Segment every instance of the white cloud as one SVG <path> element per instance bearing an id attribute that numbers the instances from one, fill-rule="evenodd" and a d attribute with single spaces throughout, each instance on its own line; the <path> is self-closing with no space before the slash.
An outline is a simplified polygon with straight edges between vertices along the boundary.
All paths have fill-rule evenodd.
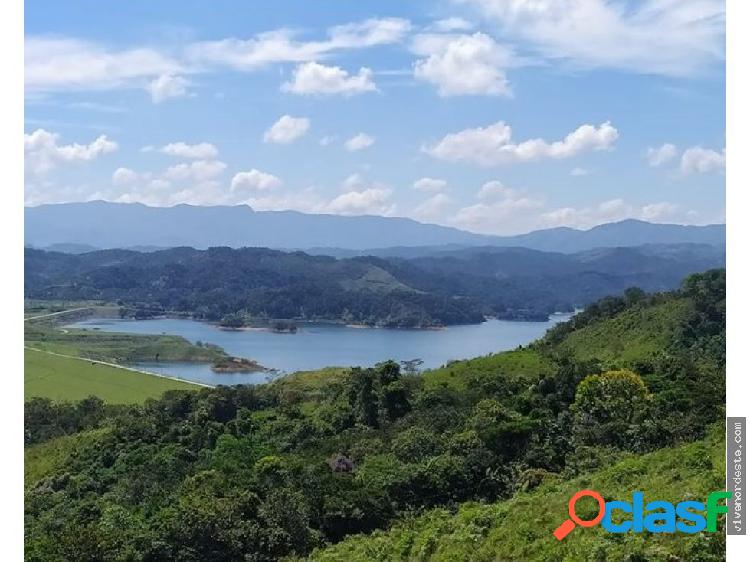
<path id="1" fill-rule="evenodd" d="M 190 159 L 195 159 L 208 160 L 218 157 L 218 149 L 211 143 L 204 142 L 191 145 L 181 141 L 179 142 L 171 143 L 164 146 L 160 149 L 160 152 L 173 156 Z"/>
<path id="2" fill-rule="evenodd" d="M 163 175 L 166 180 L 173 181 L 181 181 L 202 182 L 214 178 L 222 173 L 226 167 L 226 163 L 216 160 L 197 160 L 189 163 L 183 163 L 167 168 Z"/>
<path id="3" fill-rule="evenodd" d="M 672 160 L 677 154 L 677 149 L 675 145 L 668 143 L 666 143 L 657 148 L 649 147 L 647 150 L 646 157 L 648 162 L 651 167 L 658 167 Z"/>
<path id="4" fill-rule="evenodd" d="M 477 198 L 485 200 L 490 199 L 494 199 L 498 197 L 510 198 L 516 195 L 515 191 L 507 187 L 499 181 L 495 180 L 485 182 L 477 193 Z"/>
<path id="5" fill-rule="evenodd" d="M 114 185 L 119 186 L 124 186 L 131 185 L 139 180 L 140 177 L 138 173 L 128 168 L 121 167 L 116 169 L 112 176 L 112 181 Z"/>
<path id="6" fill-rule="evenodd" d="M 633 205 L 620 198 L 616 198 L 596 205 L 577 208 L 569 207 L 555 209 L 541 214 L 538 223 L 538 227 L 550 227 L 565 226 L 577 228 L 590 228 L 600 224 L 632 218 L 656 222 L 668 221 L 672 222 L 677 221 L 689 223 L 689 213 L 681 213 L 677 205 L 667 202 L 661 202 L 643 205 Z"/>
<path id="7" fill-rule="evenodd" d="M 502 35 L 520 40 L 544 57 L 551 59 L 563 59 L 578 67 L 589 68 L 605 67 L 637 72 L 673 76 L 690 76 L 709 68 L 724 58 L 725 8 L 724 0 L 642 0 L 638 2 L 614 0 L 454 0 L 460 3 L 474 5 L 488 18 L 500 24 Z"/>
<path id="8" fill-rule="evenodd" d="M 426 177 L 424 177 L 417 180 L 413 183 L 413 188 L 421 191 L 434 192 L 441 191 L 445 189 L 448 185 L 446 180 Z"/>
<path id="9" fill-rule="evenodd" d="M 417 219 L 428 221 L 435 221 L 440 219 L 454 204 L 452 199 L 446 195 L 441 193 L 439 193 L 424 201 L 414 209 L 413 214 Z"/>
<path id="10" fill-rule="evenodd" d="M 330 27 L 324 40 L 300 40 L 295 32 L 288 29 L 280 29 L 258 34 L 248 39 L 229 38 L 188 44 L 178 52 L 165 52 L 147 47 L 116 49 L 92 42 L 63 37 L 28 36 L 25 41 L 25 83 L 27 94 L 72 90 L 93 90 L 123 88 L 142 88 L 148 90 L 154 102 L 158 103 L 167 99 L 186 95 L 189 83 L 185 75 L 214 71 L 218 67 L 228 67 L 242 71 L 251 71 L 274 63 L 295 62 L 306 62 L 323 59 L 342 50 L 362 49 L 401 41 L 411 28 L 410 21 L 399 18 L 373 18 L 364 21 Z"/>
<path id="11" fill-rule="evenodd" d="M 350 151 L 358 151 L 366 148 L 374 144 L 375 140 L 374 138 L 364 133 L 360 133 L 347 140 L 344 144 L 346 149 Z"/>
<path id="12" fill-rule="evenodd" d="M 58 144 L 59 135 L 43 129 L 38 129 L 30 134 L 24 134 L 24 150 L 26 171 L 34 175 L 43 175 L 62 163 L 88 161 L 92 160 L 102 155 L 116 151 L 118 147 L 117 143 L 108 139 L 105 135 L 100 136 L 88 144 L 80 144 L 76 143 L 66 145 Z"/>
<path id="13" fill-rule="evenodd" d="M 289 115 L 284 115 L 277 121 L 265 132 L 263 140 L 267 143 L 287 144 L 293 142 L 298 139 L 306 133 L 310 126 L 310 120 L 303 117 L 293 117 Z"/>
<path id="14" fill-rule="evenodd" d="M 414 66 L 414 76 L 437 86 L 439 95 L 444 96 L 469 95 L 511 95 L 511 90 L 505 75 L 505 69 L 512 65 L 513 54 L 509 49 L 497 43 L 488 35 L 481 33 L 470 35 L 451 36 L 447 35 L 421 35 L 414 40 L 413 51 L 426 57 L 417 61 Z"/>
<path id="15" fill-rule="evenodd" d="M 297 34 L 287 29 L 283 29 L 262 33 L 246 40 L 234 38 L 196 43 L 187 48 L 188 58 L 196 63 L 212 65 L 225 65 L 238 70 L 253 70 L 272 63 L 285 62 L 307 62 L 321 59 L 334 52 L 345 49 L 358 49 L 399 42 L 411 27 L 408 20 L 397 18 L 373 18 L 366 21 L 336 26 L 329 29 L 327 39 L 316 41 L 301 41 L 296 38 Z"/>
<path id="16" fill-rule="evenodd" d="M 342 182 L 341 187 L 344 192 L 329 202 L 320 204 L 316 208 L 316 212 L 350 215 L 362 215 L 366 214 L 387 215 L 392 213 L 395 208 L 391 201 L 392 189 L 380 183 L 369 181 L 360 174 L 354 173 L 349 176 Z"/>
<path id="17" fill-rule="evenodd" d="M 684 174 L 705 173 L 724 170 L 726 162 L 725 150 L 719 152 L 697 146 L 688 149 L 683 153 L 680 164 L 681 170 Z"/>
<path id="18" fill-rule="evenodd" d="M 166 73 L 159 76 L 147 84 L 146 89 L 151 96 L 153 103 L 158 104 L 169 99 L 183 97 L 187 95 L 187 88 L 191 82 L 181 76 L 171 73 Z"/>
<path id="19" fill-rule="evenodd" d="M 590 174 L 590 171 L 584 168 L 579 167 L 575 167 L 570 171 L 570 175 L 575 177 L 579 177 L 586 176 Z"/>
<path id="20" fill-rule="evenodd" d="M 435 21 L 430 27 L 430 28 L 440 32 L 463 31 L 471 30 L 474 26 L 472 23 L 465 19 L 460 17 L 450 17 Z"/>
<path id="21" fill-rule="evenodd" d="M 335 26 L 329 29 L 330 44 L 331 48 L 362 48 L 399 42 L 411 28 L 410 21 L 400 18 L 390 17 L 386 18 L 372 18 L 364 21 Z"/>
<path id="22" fill-rule="evenodd" d="M 454 226 L 475 232 L 490 234 L 506 234 L 518 231 L 534 220 L 543 202 L 508 189 L 504 189 L 502 193 L 495 193 L 499 198 L 464 207 L 459 210 L 451 221 Z M 484 199 L 489 198 L 486 194 Z"/>
<path id="23" fill-rule="evenodd" d="M 372 80 L 372 71 L 368 68 L 360 68 L 357 74 L 351 75 L 345 70 L 337 66 L 327 66 L 314 62 L 308 62 L 300 65 L 295 69 L 291 80 L 282 84 L 281 90 L 287 92 L 303 95 L 320 94 L 335 94 L 352 95 L 377 90 L 376 86 Z"/>
<path id="24" fill-rule="evenodd" d="M 90 90 L 126 87 L 145 87 L 146 81 L 162 75 L 183 71 L 182 65 L 173 58 L 150 48 L 140 48 L 115 51 L 94 43 L 68 38 L 28 37 L 25 41 L 24 79 L 27 91 L 38 92 L 69 90 Z"/>
<path id="25" fill-rule="evenodd" d="M 561 141 L 549 142 L 543 139 L 532 139 L 516 144 L 511 141 L 512 131 L 510 126 L 501 121 L 489 126 L 463 130 L 457 133 L 449 134 L 434 146 L 422 148 L 425 152 L 438 159 L 457 162 L 468 162 L 484 166 L 493 166 L 503 164 L 532 161 L 544 158 L 562 159 L 571 157 L 582 152 L 592 150 L 602 150 L 610 148 L 618 138 L 618 131 L 607 121 L 598 127 L 586 124 L 581 126 L 569 134 Z"/>
<path id="26" fill-rule="evenodd" d="M 349 191 L 338 196 L 325 206 L 325 210 L 331 213 L 349 215 L 380 214 L 381 215 L 388 214 L 392 208 L 390 201 L 392 191 L 390 189 L 373 187 L 360 191 Z"/>
<path id="27" fill-rule="evenodd" d="M 668 219 L 675 216 L 678 210 L 677 205 L 667 202 L 661 202 L 659 203 L 649 204 L 642 207 L 640 211 L 641 216 L 644 220 L 653 221 L 657 221 Z"/>
<path id="28" fill-rule="evenodd" d="M 233 192 L 240 191 L 266 191 L 275 189 L 281 186 L 282 182 L 277 176 L 254 169 L 248 171 L 236 173 L 231 181 L 230 187 Z"/>
<path id="29" fill-rule="evenodd" d="M 328 146 L 336 141 L 338 137 L 334 135 L 326 135 L 328 136 L 321 137 L 319 140 L 319 144 L 324 147 Z"/>

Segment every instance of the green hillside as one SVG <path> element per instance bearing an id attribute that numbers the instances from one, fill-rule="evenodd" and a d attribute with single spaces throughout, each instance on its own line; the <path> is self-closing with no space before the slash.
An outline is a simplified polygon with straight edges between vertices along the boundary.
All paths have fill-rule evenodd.
<path id="1" fill-rule="evenodd" d="M 552 530 L 566 518 L 568 500 L 577 491 L 584 488 L 601 491 L 607 499 L 628 499 L 634 490 L 647 490 L 646 501 L 660 499 L 675 503 L 687 500 L 705 501 L 708 493 L 724 488 L 724 458 L 723 427 L 716 427 L 707 439 L 674 448 L 666 448 L 643 456 L 627 455 L 610 467 L 565 481 L 558 477 L 550 477 L 533 492 L 520 492 L 510 500 L 491 504 L 464 503 L 455 510 L 437 509 L 369 536 L 353 537 L 331 547 L 315 551 L 308 559 L 317 562 L 346 562 L 354 560 L 378 562 L 404 561 L 415 562 L 507 562 L 518 561 L 573 562 L 606 560 L 691 561 L 723 560 L 724 536 L 721 529 L 716 534 L 702 533 L 692 537 L 679 534 L 636 534 L 618 535 L 607 533 L 599 526 L 591 529 L 579 528 L 559 543 L 552 535 Z M 577 507 L 581 518 L 592 518 L 596 513 L 588 514 L 587 509 L 592 507 L 581 500 Z"/>
<path id="2" fill-rule="evenodd" d="M 606 363 L 631 364 L 637 361 L 647 359 L 666 347 L 670 342 L 670 338 L 690 312 L 691 301 L 683 298 L 671 300 L 651 306 L 636 306 L 624 311 L 613 318 L 604 319 L 569 334 L 558 349 L 570 353 L 580 360 L 598 359 Z"/>

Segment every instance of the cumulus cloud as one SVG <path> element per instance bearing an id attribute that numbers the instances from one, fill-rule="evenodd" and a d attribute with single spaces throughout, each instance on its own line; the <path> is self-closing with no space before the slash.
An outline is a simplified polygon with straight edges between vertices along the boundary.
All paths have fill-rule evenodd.
<path id="1" fill-rule="evenodd" d="M 289 115 L 284 115 L 265 132 L 263 140 L 267 143 L 288 144 L 298 139 L 307 132 L 310 126 L 310 120 L 303 117 L 293 117 Z"/>
<path id="2" fill-rule="evenodd" d="M 618 0 L 453 0 L 459 3 L 473 5 L 486 17 L 500 24 L 503 35 L 520 41 L 543 57 L 568 61 L 576 67 L 591 68 L 612 68 L 643 73 L 673 76 L 689 76 L 703 71 L 724 58 L 725 0 L 643 0 L 639 2 L 627 2 Z"/>
<path id="3" fill-rule="evenodd" d="M 317 206 L 318 212 L 348 215 L 384 215 L 391 214 L 395 208 L 391 201 L 392 189 L 384 184 L 369 181 L 360 174 L 355 173 L 347 177 L 341 184 L 341 188 L 344 192 L 328 202 Z"/>
<path id="4" fill-rule="evenodd" d="M 166 73 L 159 76 L 147 84 L 146 89 L 151 96 L 153 103 L 158 104 L 169 99 L 183 97 L 187 95 L 188 91 L 189 81 L 183 77 L 172 73 Z"/>
<path id="5" fill-rule="evenodd" d="M 490 234 L 505 234 L 517 231 L 525 225 L 533 221 L 543 203 L 542 201 L 503 187 L 499 182 L 491 182 L 484 186 L 483 202 L 460 208 L 451 222 L 455 226 L 475 232 Z"/>
<path id="6" fill-rule="evenodd" d="M 445 194 L 439 193 L 424 201 L 414 209 L 413 214 L 417 219 L 428 221 L 436 221 L 443 217 L 445 214 L 454 204 L 453 200 Z"/>
<path id="7" fill-rule="evenodd" d="M 29 134 L 24 134 L 24 149 L 26 172 L 35 175 L 43 175 L 63 163 L 90 161 L 102 155 L 116 151 L 118 147 L 117 143 L 108 139 L 105 135 L 100 136 L 88 144 L 59 144 L 59 135 L 43 129 L 38 129 Z"/>
<path id="8" fill-rule="evenodd" d="M 192 162 L 175 165 L 167 168 L 163 175 L 166 180 L 173 181 L 183 181 L 202 182 L 214 178 L 222 173 L 226 167 L 226 163 L 216 160 L 197 160 Z"/>
<path id="9" fill-rule="evenodd" d="M 684 174 L 705 173 L 716 171 L 721 171 L 725 169 L 726 159 L 725 150 L 717 151 L 696 146 L 685 150 L 681 158 L 680 166 L 681 170 Z"/>
<path id="10" fill-rule="evenodd" d="M 412 186 L 413 188 L 421 191 L 434 192 L 445 190 L 448 184 L 446 180 L 426 177 L 424 177 L 415 181 Z"/>
<path id="11" fill-rule="evenodd" d="M 413 51 L 426 57 L 416 61 L 414 68 L 414 75 L 417 79 L 425 81 L 437 86 L 439 95 L 444 96 L 469 95 L 512 95 L 504 70 L 512 64 L 513 56 L 509 49 L 499 44 L 486 34 L 476 33 L 472 35 L 453 36 L 432 34 L 419 36 L 414 40 Z"/>
<path id="12" fill-rule="evenodd" d="M 467 162 L 485 166 L 492 166 L 537 160 L 545 158 L 559 159 L 568 158 L 586 151 L 609 149 L 618 138 L 618 131 L 607 121 L 598 127 L 588 124 L 580 126 L 560 141 L 550 142 L 543 139 L 532 139 L 517 143 L 512 143 L 512 131 L 510 126 L 501 121 L 489 126 L 470 129 L 447 135 L 435 145 L 423 148 L 426 153 L 438 159 L 457 162 Z"/>
<path id="13" fill-rule="evenodd" d="M 335 214 L 354 215 L 387 214 L 392 207 L 390 199 L 392 193 L 390 189 L 376 188 L 369 188 L 362 191 L 350 191 L 342 194 L 333 199 L 325 208 L 326 211 Z"/>
<path id="14" fill-rule="evenodd" d="M 350 151 L 358 151 L 369 147 L 374 144 L 375 140 L 373 137 L 364 133 L 360 133 L 347 140 L 344 144 L 345 148 Z"/>
<path id="15" fill-rule="evenodd" d="M 204 160 L 216 158 L 218 155 L 218 150 L 213 144 L 205 142 L 190 145 L 181 141 L 180 142 L 170 143 L 161 148 L 160 152 L 173 156 L 190 159 L 199 159 Z"/>
<path id="16" fill-rule="evenodd" d="M 662 202 L 640 205 L 631 204 L 620 198 L 615 198 L 595 205 L 580 207 L 567 207 L 555 209 L 540 214 L 538 225 L 542 227 L 550 227 L 565 226 L 577 228 L 590 228 L 600 224 L 632 218 L 657 222 L 681 220 L 688 223 L 688 213 L 680 214 L 678 205 L 668 202 Z"/>
<path id="17" fill-rule="evenodd" d="M 508 198 L 515 196 L 516 192 L 510 188 L 507 187 L 499 181 L 493 180 L 483 184 L 477 194 L 477 198 L 485 200 L 490 199 L 494 199 L 499 197 Z"/>
<path id="18" fill-rule="evenodd" d="M 670 161 L 676 157 L 677 153 L 677 149 L 674 144 L 666 143 L 657 148 L 649 147 L 647 150 L 646 157 L 648 162 L 651 167 L 658 167 Z"/>
<path id="19" fill-rule="evenodd" d="M 580 167 L 576 167 L 571 170 L 570 175 L 575 177 L 579 177 L 586 176 L 590 174 L 589 170 Z"/>
<path id="20" fill-rule="evenodd" d="M 254 169 L 248 171 L 240 172 L 234 175 L 231 181 L 230 188 L 233 192 L 240 191 L 266 191 L 275 189 L 281 186 L 282 182 L 277 176 Z"/>
<path id="21" fill-rule="evenodd" d="M 377 90 L 376 86 L 372 79 L 372 70 L 364 67 L 360 68 L 357 74 L 351 75 L 345 70 L 337 66 L 326 66 L 313 61 L 299 65 L 293 72 L 292 79 L 288 82 L 283 83 L 281 87 L 282 91 L 303 95 L 324 94 L 342 94 L 347 96 Z"/>
<path id="22" fill-rule="evenodd" d="M 117 168 L 112 176 L 112 184 L 115 189 L 97 191 L 95 198 L 118 202 L 137 202 L 157 206 L 168 206 L 183 203 L 198 205 L 234 204 L 242 198 L 235 194 L 219 179 L 226 168 L 226 164 L 217 160 L 196 160 L 191 162 L 168 167 L 160 172 L 138 172 L 128 168 Z"/>
<path id="23" fill-rule="evenodd" d="M 138 173 L 128 168 L 121 167 L 116 169 L 112 176 L 112 181 L 114 185 L 119 186 L 124 186 L 131 185 L 139 180 L 140 177 Z"/>

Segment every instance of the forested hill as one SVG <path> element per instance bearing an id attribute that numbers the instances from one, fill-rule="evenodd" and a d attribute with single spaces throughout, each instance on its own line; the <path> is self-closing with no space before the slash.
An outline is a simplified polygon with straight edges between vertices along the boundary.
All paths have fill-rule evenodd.
<path id="1" fill-rule="evenodd" d="M 186 247 L 144 253 L 122 250 L 106 250 L 75 255 L 27 249 L 25 264 L 25 296 L 44 299 L 93 299 L 121 302 L 131 314 L 145 316 L 168 312 L 182 312 L 213 321 L 230 318 L 232 322 L 265 319 L 333 320 L 383 326 L 427 326 L 479 322 L 485 317 L 543 320 L 554 311 L 573 310 L 605 295 L 622 292 L 626 287 L 637 286 L 649 291 L 674 290 L 685 275 L 724 265 L 724 249 L 709 245 L 683 244 L 675 245 L 649 245 L 633 248 L 604 248 L 569 255 L 518 248 L 477 247 L 442 252 L 410 259 L 367 256 L 343 259 L 259 248 L 194 250 Z"/>
<path id="2" fill-rule="evenodd" d="M 648 295 L 634 289 L 621 296 L 605 298 L 526 348 L 459 362 L 418 376 L 403 372 L 397 363 L 385 362 L 373 368 L 303 373 L 268 385 L 172 392 L 138 407 L 106 406 L 94 398 L 75 404 L 54 404 L 38 398 L 26 404 L 26 556 L 28 560 L 265 561 L 312 556 L 317 560 L 660 560 L 723 561 L 724 533 L 608 535 L 597 529 L 580 529 L 560 544 L 550 534 L 566 515 L 565 504 L 571 492 L 592 485 L 608 498 L 626 499 L 633 490 L 642 490 L 650 501 L 696 499 L 723 485 L 721 430 L 725 392 L 725 286 L 723 269 L 687 278 L 678 292 Z"/>

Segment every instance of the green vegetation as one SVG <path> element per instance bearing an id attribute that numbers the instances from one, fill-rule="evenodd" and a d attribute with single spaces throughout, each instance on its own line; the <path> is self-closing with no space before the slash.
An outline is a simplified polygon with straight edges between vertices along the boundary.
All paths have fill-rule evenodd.
<path id="1" fill-rule="evenodd" d="M 549 475 L 538 488 L 530 492 L 520 492 L 510 500 L 489 504 L 464 503 L 455 511 L 442 508 L 429 511 L 419 517 L 411 518 L 387 531 L 377 531 L 370 536 L 360 536 L 345 540 L 335 546 L 315 551 L 309 559 L 315 562 L 342 562 L 357 561 L 386 562 L 399 561 L 468 562 L 518 561 L 573 562 L 607 560 L 724 560 L 724 533 L 720 532 L 689 537 L 681 534 L 639 534 L 615 535 L 606 533 L 602 528 L 576 529 L 570 537 L 559 543 L 550 533 L 567 517 L 567 502 L 573 494 L 583 488 L 603 491 L 606 499 L 628 499 L 634 490 L 648 490 L 647 499 L 661 499 L 675 503 L 689 499 L 704 501 L 710 492 L 724 488 L 723 430 L 717 426 L 710 438 L 675 448 L 667 448 L 643 456 L 628 455 L 611 466 L 567 481 Z M 578 514 L 584 518 L 594 517 L 595 511 L 582 499 L 577 505 Z"/>
<path id="2" fill-rule="evenodd" d="M 81 359 L 69 358 L 29 349 L 24 350 L 24 395 L 26 400 L 35 397 L 44 397 L 56 400 L 80 400 L 92 394 L 111 404 L 143 403 L 146 399 L 159 397 L 166 391 L 176 389 L 189 390 L 199 388 L 197 385 L 96 363 Z"/>
<path id="3" fill-rule="evenodd" d="M 677 287 L 684 275 L 724 264 L 724 254 L 719 248 L 684 245 L 676 247 L 608 248 L 576 254 L 542 252 L 521 248 L 469 248 L 409 259 L 366 256 L 343 259 L 258 248 L 210 248 L 206 250 L 179 248 L 143 253 L 121 250 L 109 250 L 76 255 L 25 249 L 26 297 L 40 299 L 98 300 L 121 303 L 123 314 L 143 318 L 165 314 L 184 314 L 216 322 L 230 328 L 276 320 L 307 321 L 321 320 L 390 327 L 427 327 L 454 324 L 478 323 L 488 316 L 510 319 L 545 320 L 555 311 L 571 311 L 604 296 L 620 292 L 634 284 L 651 291 Z"/>
<path id="4" fill-rule="evenodd" d="M 36 399 L 26 403 L 26 444 L 35 447 L 61 437 L 102 432 L 77 444 L 74 454 L 66 454 L 65 442 L 54 448 L 56 460 L 34 471 L 40 477 L 26 486 L 26 556 L 28 560 L 269 561 L 292 557 L 325 560 L 678 560 L 722 561 L 722 535 L 700 533 L 691 538 L 602 535 L 598 530 L 576 530 L 574 538 L 558 546 L 550 534 L 565 517 L 565 501 L 581 486 L 595 487 L 608 498 L 625 497 L 636 488 L 655 498 L 695 498 L 723 484 L 720 434 L 710 432 L 724 417 L 725 318 L 724 271 L 712 271 L 688 278 L 679 292 L 648 296 L 636 291 L 600 301 L 529 348 L 458 363 L 423 376 L 403 374 L 398 363 L 304 374 L 270 384 L 170 392 L 140 405 L 114 406 L 92 398 L 69 404 Z M 622 319 L 633 315 L 647 318 L 654 307 L 664 316 L 655 327 L 632 325 Z M 614 341 L 632 337 L 640 351 L 632 357 Z M 602 324 L 629 326 L 611 339 Z M 589 354 L 578 357 L 579 333 L 585 333 Z"/>
<path id="5" fill-rule="evenodd" d="M 52 352 L 115 363 L 124 363 L 142 361 L 189 361 L 212 362 L 228 357 L 220 347 L 211 344 L 197 345 L 191 343 L 183 337 L 167 335 L 140 335 L 104 332 L 96 330 L 76 329 L 59 329 L 51 325 L 27 320 L 25 324 L 25 342 L 27 346 Z"/>
<path id="6" fill-rule="evenodd" d="M 669 338 L 690 312 L 690 303 L 688 299 L 677 299 L 661 303 L 648 307 L 633 307 L 610 319 L 587 326 L 568 335 L 561 347 L 563 351 L 568 352 L 580 360 L 598 359 L 608 364 L 615 363 L 629 364 L 652 356 L 669 344 Z"/>
<path id="7" fill-rule="evenodd" d="M 85 446 L 93 442 L 105 434 L 106 430 L 95 430 L 83 431 L 69 435 L 63 435 L 38 444 L 26 447 L 24 451 L 24 481 L 26 486 L 30 486 L 43 478 L 64 468 L 78 448 Z"/>
<path id="8" fill-rule="evenodd" d="M 427 372 L 424 376 L 426 388 L 434 388 L 446 385 L 458 390 L 465 390 L 469 388 L 480 388 L 484 385 L 502 381 L 503 384 L 514 380 L 518 382 L 529 382 L 537 380 L 540 375 L 551 375 L 554 371 L 554 363 L 547 357 L 532 349 L 525 348 L 452 363 L 445 367 Z"/>

